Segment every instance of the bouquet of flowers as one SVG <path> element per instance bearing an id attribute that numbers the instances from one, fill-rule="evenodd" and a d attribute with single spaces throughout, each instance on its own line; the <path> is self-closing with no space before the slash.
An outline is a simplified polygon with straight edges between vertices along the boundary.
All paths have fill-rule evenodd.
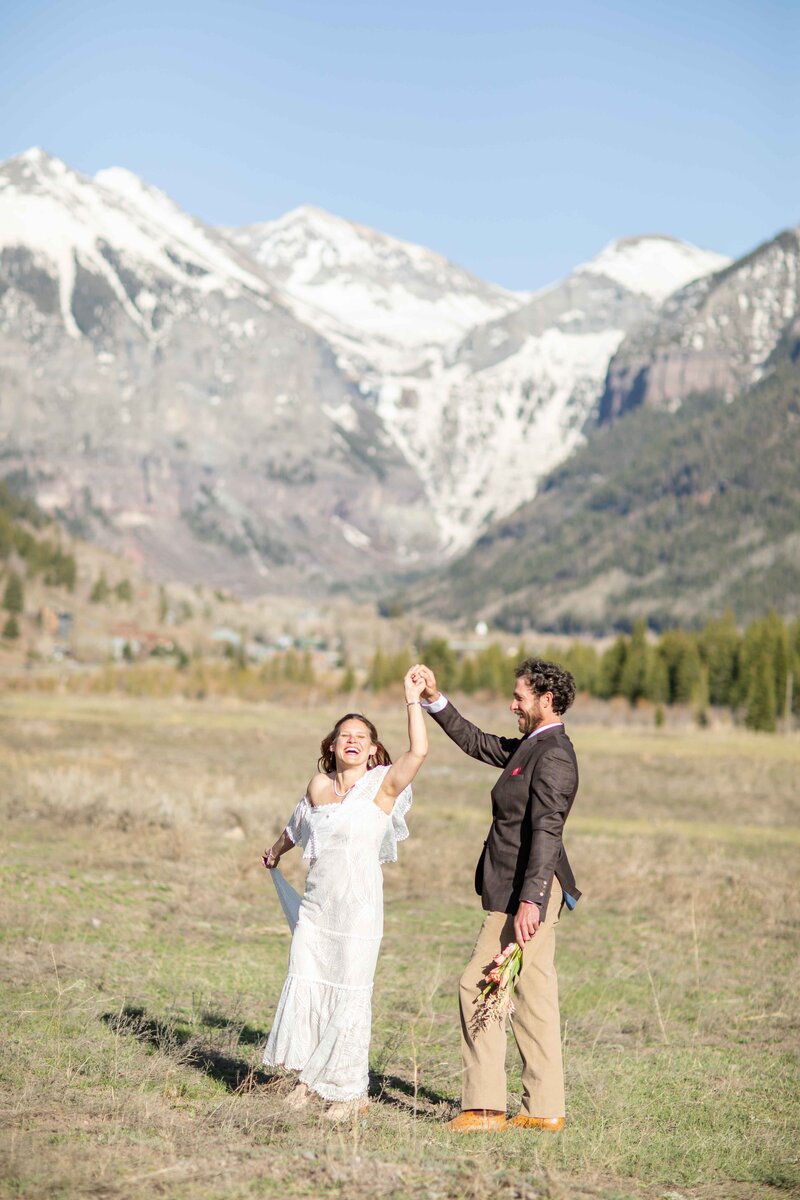
<path id="1" fill-rule="evenodd" d="M 493 958 L 491 966 L 484 972 L 484 976 L 479 986 L 479 993 L 475 1000 L 476 1009 L 470 1024 L 472 1034 L 476 1035 L 493 1020 L 504 1021 L 505 1017 L 513 1012 L 513 993 L 522 964 L 522 949 L 516 942 L 512 942 Z"/>

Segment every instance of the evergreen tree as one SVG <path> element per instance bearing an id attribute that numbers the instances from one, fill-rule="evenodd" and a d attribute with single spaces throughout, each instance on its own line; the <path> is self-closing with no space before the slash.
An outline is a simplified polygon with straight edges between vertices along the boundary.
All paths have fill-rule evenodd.
<path id="1" fill-rule="evenodd" d="M 468 694 L 474 693 L 477 687 L 476 680 L 476 673 L 475 664 L 472 658 L 466 658 L 462 664 L 459 682 L 460 690 Z"/>
<path id="2" fill-rule="evenodd" d="M 792 711 L 796 714 L 800 713 L 800 616 L 789 627 L 788 632 L 790 656 L 791 685 L 792 699 Z"/>
<path id="3" fill-rule="evenodd" d="M 60 548 L 56 548 L 52 553 L 44 570 L 44 581 L 48 586 L 65 587 L 70 591 L 74 590 L 77 574 L 77 569 L 74 556 L 63 552 Z"/>
<path id="4" fill-rule="evenodd" d="M 22 580 L 18 573 L 12 571 L 9 575 L 4 592 L 3 601 L 3 608 L 10 613 L 14 614 L 22 612 L 24 607 L 24 593 Z"/>
<path id="5" fill-rule="evenodd" d="M 342 676 L 337 689 L 340 694 L 350 694 L 356 689 L 356 677 L 352 665 L 347 662 L 345 662 Z"/>
<path id="6" fill-rule="evenodd" d="M 575 680 L 577 690 L 592 694 L 596 693 L 599 675 L 599 658 L 596 648 L 590 644 L 576 641 L 572 643 L 561 660 L 566 669 L 571 672 Z"/>
<path id="7" fill-rule="evenodd" d="M 501 646 L 494 642 L 481 650 L 478 654 L 475 661 L 475 690 L 484 690 L 496 695 L 500 695 L 510 691 L 513 680 L 513 674 L 508 656 L 504 652 Z"/>
<path id="8" fill-rule="evenodd" d="M 658 647 L 650 651 L 645 693 L 648 699 L 660 707 L 669 702 L 670 694 L 670 685 L 668 669 L 664 658 Z M 661 722 L 663 725 L 663 710 Z"/>
<path id="9" fill-rule="evenodd" d="M 369 689 L 374 692 L 381 691 L 388 683 L 388 675 L 386 657 L 379 646 L 374 653 L 370 664 L 367 676 L 366 684 Z"/>
<path id="10" fill-rule="evenodd" d="M 5 561 L 10 555 L 14 547 L 14 525 L 6 512 L 0 509 L 0 560 Z"/>
<path id="11" fill-rule="evenodd" d="M 709 693 L 708 668 L 703 663 L 692 691 L 691 700 L 695 719 L 699 725 L 704 726 L 708 724 Z"/>
<path id="12" fill-rule="evenodd" d="M 315 681 L 315 675 L 311 651 L 307 648 L 303 654 L 300 665 L 299 674 L 299 682 L 307 686 L 313 685 Z"/>
<path id="13" fill-rule="evenodd" d="M 713 705 L 730 705 L 735 703 L 740 649 L 742 640 L 732 612 L 729 608 L 722 617 L 708 622 L 698 637 L 698 648 L 708 674 L 709 702 Z"/>
<path id="14" fill-rule="evenodd" d="M 444 638 L 434 637 L 421 647 L 421 656 L 420 661 L 429 666 L 436 676 L 437 684 L 440 690 L 445 691 L 453 689 L 458 681 L 458 663 L 456 655 L 449 643 Z"/>
<path id="15" fill-rule="evenodd" d="M 767 651 L 772 664 L 777 711 L 778 716 L 782 716 L 784 712 L 787 676 L 791 659 L 791 654 L 788 630 L 783 620 L 775 609 L 771 609 L 764 620 L 764 635 Z"/>
<path id="16" fill-rule="evenodd" d="M 788 632 L 780 616 L 772 610 L 765 618 L 751 622 L 745 630 L 741 652 L 739 702 L 744 701 L 748 714 L 751 708 L 751 697 L 754 686 L 754 676 L 767 668 L 772 676 L 771 689 L 778 715 L 782 714 L 785 701 L 787 675 L 791 656 Z"/>
<path id="17" fill-rule="evenodd" d="M 626 653 L 619 679 L 619 691 L 633 704 L 647 694 L 648 667 L 650 654 L 646 638 L 646 622 L 639 618 L 634 625 L 630 641 L 626 648 Z"/>
<path id="18" fill-rule="evenodd" d="M 603 654 L 600 661 L 597 685 L 597 696 L 607 699 L 621 693 L 621 684 L 627 656 L 627 641 L 624 635 L 619 635 L 615 641 Z"/>
<path id="19" fill-rule="evenodd" d="M 690 702 L 701 671 L 701 662 L 695 639 L 690 635 L 681 630 L 673 629 L 665 631 L 659 643 L 659 651 L 666 665 L 669 687 L 668 703 L 673 704 Z"/>
<path id="20" fill-rule="evenodd" d="M 110 590 L 104 570 L 95 583 L 91 591 L 89 598 L 91 603 L 104 603 L 108 598 Z"/>
<path id="21" fill-rule="evenodd" d="M 283 668 L 282 673 L 283 679 L 287 682 L 293 683 L 300 682 L 302 669 L 301 661 L 295 650 L 290 648 L 283 654 Z"/>
<path id="22" fill-rule="evenodd" d="M 122 579 L 116 586 L 114 590 L 117 599 L 123 602 L 128 603 L 132 602 L 133 598 L 133 589 L 129 579 Z"/>
<path id="23" fill-rule="evenodd" d="M 18 638 L 20 633 L 19 626 L 16 614 L 12 612 L 9 615 L 4 625 L 2 632 L 2 638 L 9 640 L 13 640 Z"/>
<path id="24" fill-rule="evenodd" d="M 767 648 L 762 646 L 762 650 L 752 664 L 749 679 L 745 723 L 750 729 L 766 732 L 774 732 L 777 724 L 776 715 L 775 677 L 773 667 Z"/>

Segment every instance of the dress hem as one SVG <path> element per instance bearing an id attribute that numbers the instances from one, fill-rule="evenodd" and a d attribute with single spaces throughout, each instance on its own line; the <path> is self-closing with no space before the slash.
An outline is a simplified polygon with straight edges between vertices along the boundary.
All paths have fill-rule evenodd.
<path id="1" fill-rule="evenodd" d="M 343 1089 L 314 1083 L 303 1076 L 303 1069 L 305 1064 L 294 1064 L 289 1061 L 279 1061 L 270 1059 L 265 1056 L 262 1061 L 265 1066 L 281 1067 L 286 1070 L 298 1073 L 298 1080 L 325 1101 L 335 1103 L 361 1100 L 368 1101 L 368 1087 L 363 1088 L 356 1092 L 348 1092 Z"/>

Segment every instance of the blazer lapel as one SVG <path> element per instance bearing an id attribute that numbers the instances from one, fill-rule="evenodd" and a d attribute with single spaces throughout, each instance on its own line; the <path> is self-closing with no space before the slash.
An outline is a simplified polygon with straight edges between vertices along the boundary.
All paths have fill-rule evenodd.
<path id="1" fill-rule="evenodd" d="M 563 725 L 558 725 L 535 736 L 528 736 L 522 741 L 504 770 L 500 778 L 506 779 L 512 776 L 523 774 L 533 755 L 538 754 L 544 744 L 548 742 L 552 736 L 560 733 L 563 729 Z"/>

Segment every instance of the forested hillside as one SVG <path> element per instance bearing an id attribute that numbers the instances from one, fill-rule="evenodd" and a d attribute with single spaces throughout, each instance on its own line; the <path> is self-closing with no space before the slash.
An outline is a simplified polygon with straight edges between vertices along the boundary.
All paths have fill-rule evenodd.
<path id="1" fill-rule="evenodd" d="M 641 616 L 656 630 L 670 625 L 697 626 L 729 609 L 741 623 L 764 614 L 771 606 L 788 616 L 800 610 L 800 374 L 789 360 L 779 370 L 729 404 L 709 395 L 691 398 L 675 413 L 644 408 L 609 426 L 598 428 L 576 455 L 550 475 L 538 496 L 481 537 L 474 548 L 433 579 L 418 585 L 403 599 L 423 611 L 447 617 L 486 618 L 505 629 L 602 632 L 628 628 Z"/>

